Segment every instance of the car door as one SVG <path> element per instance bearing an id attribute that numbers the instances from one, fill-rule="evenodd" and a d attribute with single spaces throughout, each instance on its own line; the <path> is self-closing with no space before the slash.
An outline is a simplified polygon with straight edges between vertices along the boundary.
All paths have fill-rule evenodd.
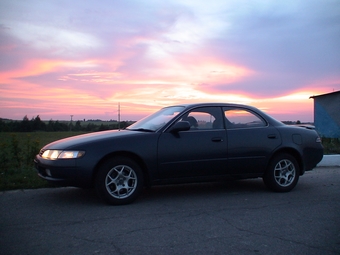
<path id="1" fill-rule="evenodd" d="M 158 144 L 158 159 L 159 173 L 161 178 L 172 178 L 193 177 L 215 175 L 222 174 L 227 168 L 227 148 L 226 131 L 224 127 L 222 111 L 221 107 L 201 107 L 193 110 L 185 114 L 177 121 L 188 121 L 191 126 L 190 130 L 177 132 L 165 132 L 160 136 Z"/>
<path id="2" fill-rule="evenodd" d="M 262 173 L 265 169 L 267 163 L 268 157 L 272 152 L 276 148 L 281 144 L 281 140 L 280 135 L 276 128 L 271 126 L 258 114 L 248 109 L 242 108 L 224 107 L 224 113 L 226 120 L 228 147 L 228 164 L 230 173 L 235 174 L 243 174 Z"/>

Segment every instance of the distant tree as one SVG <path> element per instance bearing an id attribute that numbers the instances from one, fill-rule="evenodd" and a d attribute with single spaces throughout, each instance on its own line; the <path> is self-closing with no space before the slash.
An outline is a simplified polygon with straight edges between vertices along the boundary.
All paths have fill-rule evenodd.
<path id="1" fill-rule="evenodd" d="M 5 131 L 5 130 L 7 126 L 5 122 L 1 119 L 0 120 L 0 133 L 1 131 Z"/>
<path id="2" fill-rule="evenodd" d="M 97 131 L 97 125 L 93 124 L 94 123 L 89 123 L 86 127 L 85 131 Z"/>
<path id="3" fill-rule="evenodd" d="M 59 123 L 61 122 L 57 121 L 54 123 L 54 131 L 68 131 L 69 129 L 68 125 L 64 123 Z"/>
<path id="4" fill-rule="evenodd" d="M 82 128 L 81 125 L 80 121 L 78 120 L 75 125 L 74 130 L 77 131 L 81 131 Z"/>
<path id="5" fill-rule="evenodd" d="M 54 132 L 54 122 L 51 118 L 51 121 L 50 119 L 46 127 L 46 131 L 52 132 L 53 130 Z"/>
<path id="6" fill-rule="evenodd" d="M 299 124 L 297 125 L 301 124 L 300 120 L 297 120 L 296 124 Z"/>
<path id="7" fill-rule="evenodd" d="M 17 121 L 12 121 L 6 124 L 7 128 L 7 130 L 5 131 L 12 132 L 20 132 L 21 130 L 21 122 Z"/>
<path id="8" fill-rule="evenodd" d="M 28 115 L 25 115 L 21 123 L 18 131 L 21 132 L 28 132 L 32 131 L 31 126 L 31 124 L 27 116 Z"/>
<path id="9" fill-rule="evenodd" d="M 41 120 L 39 115 L 37 115 L 36 118 L 33 119 L 33 131 L 39 131 L 37 130 L 43 131 L 41 130 L 46 130 L 46 124 L 43 122 Z"/>
<path id="10" fill-rule="evenodd" d="M 0 118 L 0 132 L 22 132 L 45 131 L 51 132 L 60 131 L 70 131 L 70 123 L 50 120 L 47 123 L 43 122 L 38 114 L 35 118 L 33 117 L 30 121 L 26 114 L 22 120 L 22 121 L 5 120 Z M 134 121 L 123 121 L 119 123 L 116 121 L 112 121 L 108 122 L 97 120 L 91 120 L 94 122 L 88 123 L 85 127 L 85 123 L 81 123 L 83 120 L 72 123 L 72 131 L 83 131 L 92 132 L 110 130 L 123 129 L 134 123 Z"/>

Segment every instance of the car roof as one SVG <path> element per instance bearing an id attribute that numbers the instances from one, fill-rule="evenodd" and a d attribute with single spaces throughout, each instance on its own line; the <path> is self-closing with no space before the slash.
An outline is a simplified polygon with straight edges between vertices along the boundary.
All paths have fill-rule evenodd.
<path id="1" fill-rule="evenodd" d="M 183 106 L 187 108 L 197 107 L 212 106 L 217 106 L 234 107 L 241 107 L 248 108 L 258 110 L 260 110 L 252 106 L 248 105 L 232 103 L 225 103 L 211 102 L 213 103 L 208 102 L 204 102 L 202 103 L 189 103 L 173 105 L 174 106 Z M 170 105 L 169 107 L 171 107 Z"/>
<path id="2" fill-rule="evenodd" d="M 268 121 L 273 124 L 275 123 L 277 125 L 284 125 L 282 122 L 276 119 L 264 112 L 257 108 L 253 106 L 241 104 L 232 103 L 228 103 L 208 102 L 203 102 L 201 103 L 195 103 L 179 104 L 171 106 L 169 106 L 167 107 L 181 106 L 185 107 L 187 110 L 190 109 L 198 107 L 218 106 L 219 107 L 234 107 L 245 108 L 253 111 L 265 118 Z"/>

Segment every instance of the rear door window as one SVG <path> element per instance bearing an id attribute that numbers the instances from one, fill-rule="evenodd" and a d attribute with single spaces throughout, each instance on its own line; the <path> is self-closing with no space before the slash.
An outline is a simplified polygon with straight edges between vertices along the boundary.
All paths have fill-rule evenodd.
<path id="1" fill-rule="evenodd" d="M 247 128 L 260 127 L 264 127 L 267 125 L 265 121 L 260 117 L 254 113 L 244 109 L 228 109 L 228 108 L 224 110 L 224 111 L 226 119 L 227 128 L 230 129 Z"/>

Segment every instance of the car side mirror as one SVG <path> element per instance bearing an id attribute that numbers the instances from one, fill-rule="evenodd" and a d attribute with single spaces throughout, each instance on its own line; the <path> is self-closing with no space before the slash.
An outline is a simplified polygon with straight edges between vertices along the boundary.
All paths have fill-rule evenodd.
<path id="1" fill-rule="evenodd" d="M 176 123 L 170 128 L 170 132 L 177 133 L 177 132 L 190 130 L 190 123 L 187 121 L 180 121 Z"/>

